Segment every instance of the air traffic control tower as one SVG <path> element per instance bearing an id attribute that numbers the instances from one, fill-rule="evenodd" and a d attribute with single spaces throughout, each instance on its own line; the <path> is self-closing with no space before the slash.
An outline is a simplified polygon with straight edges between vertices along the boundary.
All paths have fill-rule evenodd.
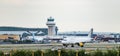
<path id="1" fill-rule="evenodd" d="M 56 32 L 55 31 L 55 25 L 54 18 L 50 17 L 47 19 L 47 21 L 46 25 L 48 26 L 48 36 L 55 36 Z"/>

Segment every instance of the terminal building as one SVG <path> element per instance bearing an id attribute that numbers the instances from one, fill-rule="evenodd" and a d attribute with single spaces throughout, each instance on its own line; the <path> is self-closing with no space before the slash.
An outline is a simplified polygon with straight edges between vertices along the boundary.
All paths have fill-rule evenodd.
<path id="1" fill-rule="evenodd" d="M 17 35 L 18 35 L 20 39 L 23 38 L 27 37 L 28 36 L 32 36 L 32 34 L 35 34 L 35 36 L 43 36 L 49 34 L 47 32 L 47 28 L 30 28 L 16 27 L 8 27 L 4 26 L 6 27 L 0 27 L 0 40 L 1 38 L 4 39 L 4 38 L 3 36 L 6 36 L 4 35 L 9 36 L 7 37 L 5 39 L 9 37 L 10 35 L 12 36 Z M 13 38 L 14 38 L 15 37 L 13 37 Z M 12 38 L 12 37 L 11 37 L 11 38 Z"/>
<path id="2" fill-rule="evenodd" d="M 4 37 L 5 35 L 19 35 L 20 38 L 23 38 L 28 36 L 32 36 L 34 34 L 35 36 L 45 36 L 48 35 L 48 28 L 23 28 L 23 27 L 6 27 L 6 26 L 0 27 L 0 40 L 2 38 L 2 34 Z M 56 29 L 56 32 L 57 32 L 57 29 Z M 3 39 L 5 38 L 3 37 Z M 56 27 L 57 28 L 57 27 Z"/>

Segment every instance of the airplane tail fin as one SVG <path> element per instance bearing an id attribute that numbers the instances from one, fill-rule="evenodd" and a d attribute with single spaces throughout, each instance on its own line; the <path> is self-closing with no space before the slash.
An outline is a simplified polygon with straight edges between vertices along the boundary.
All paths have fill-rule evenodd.
<path id="1" fill-rule="evenodd" d="M 88 36 L 88 37 L 92 38 L 93 36 L 93 28 L 91 28 L 89 33 Z"/>

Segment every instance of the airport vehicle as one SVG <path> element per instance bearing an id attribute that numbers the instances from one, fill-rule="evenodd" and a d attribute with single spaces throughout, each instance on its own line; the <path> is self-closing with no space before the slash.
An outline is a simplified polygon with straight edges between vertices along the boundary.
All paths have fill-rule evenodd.
<path id="1" fill-rule="evenodd" d="M 84 47 L 84 45 L 86 42 L 90 42 L 94 40 L 96 40 L 92 38 L 93 30 L 94 29 L 91 29 L 88 35 L 89 36 L 70 36 L 64 37 L 64 39 L 60 42 L 64 45 L 62 46 L 68 47 L 68 45 L 71 45 L 71 47 L 74 47 L 74 45 L 77 45 L 81 47 Z"/>

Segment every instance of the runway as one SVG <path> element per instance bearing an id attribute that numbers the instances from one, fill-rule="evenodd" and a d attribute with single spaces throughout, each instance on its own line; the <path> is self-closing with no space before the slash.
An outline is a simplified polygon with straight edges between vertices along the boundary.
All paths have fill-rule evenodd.
<path id="1" fill-rule="evenodd" d="M 62 44 L 58 44 L 54 43 L 55 44 L 1 44 L 0 46 L 0 50 L 3 51 L 8 52 L 6 51 L 15 50 L 34 50 L 32 51 L 37 50 L 42 50 L 49 49 L 53 50 L 62 49 L 69 49 L 78 50 L 82 49 L 87 50 L 94 50 L 98 49 L 103 50 L 111 49 L 115 49 L 120 46 L 120 43 L 86 43 L 84 46 L 84 47 L 77 46 L 77 45 L 74 47 L 69 46 L 67 47 L 63 47 Z"/>

